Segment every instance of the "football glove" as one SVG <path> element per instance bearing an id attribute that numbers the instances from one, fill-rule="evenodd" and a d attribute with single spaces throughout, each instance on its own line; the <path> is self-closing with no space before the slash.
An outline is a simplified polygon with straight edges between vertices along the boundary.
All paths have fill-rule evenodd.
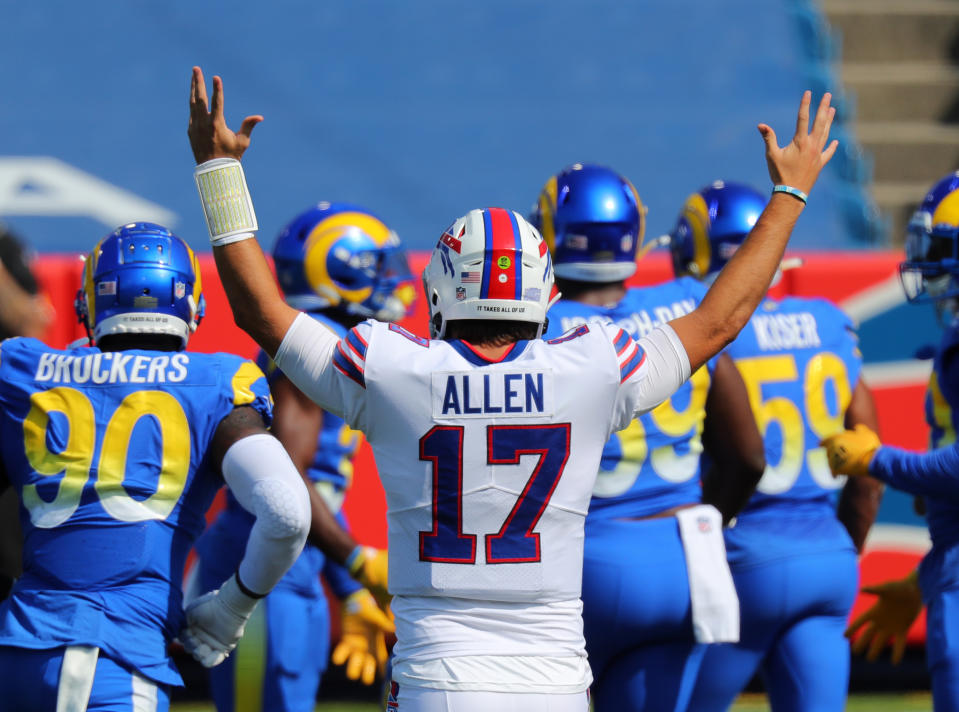
<path id="1" fill-rule="evenodd" d="M 863 592 L 877 595 L 878 599 L 870 608 L 850 624 L 845 633 L 850 639 L 865 625 L 850 647 L 853 653 L 860 654 L 866 651 L 866 660 L 873 661 L 877 660 L 887 641 L 892 643 L 891 661 L 897 665 L 902 659 L 905 649 L 908 631 L 922 610 L 922 601 L 917 579 L 915 571 L 905 578 L 862 588 Z"/>
<path id="2" fill-rule="evenodd" d="M 219 589 L 207 593 L 191 602 L 186 609 L 186 626 L 180 633 L 179 637 L 185 649 L 205 667 L 209 668 L 220 664 L 235 647 L 244 631 L 245 625 L 260 600 L 244 593 L 239 587 L 236 576 L 231 576 Z"/>
<path id="3" fill-rule="evenodd" d="M 365 546 L 357 546 L 347 559 L 346 566 L 354 578 L 373 594 L 379 604 L 383 606 L 391 599 L 387 590 L 388 578 L 388 551 Z"/>
<path id="4" fill-rule="evenodd" d="M 820 446 L 825 447 L 827 451 L 827 459 L 831 470 L 834 476 L 842 474 L 853 476 L 869 476 L 869 466 L 876 451 L 880 447 L 881 443 L 877 435 L 865 425 L 857 424 L 854 430 L 847 430 L 825 438 L 820 442 Z"/>
<path id="5" fill-rule="evenodd" d="M 394 632 L 395 627 L 390 617 L 378 607 L 371 593 L 365 589 L 359 589 L 342 602 L 342 632 L 340 642 L 333 651 L 332 658 L 333 665 L 346 665 L 346 676 L 353 680 L 360 679 L 364 685 L 372 685 L 378 674 L 383 675 L 388 656 L 384 634 Z"/>

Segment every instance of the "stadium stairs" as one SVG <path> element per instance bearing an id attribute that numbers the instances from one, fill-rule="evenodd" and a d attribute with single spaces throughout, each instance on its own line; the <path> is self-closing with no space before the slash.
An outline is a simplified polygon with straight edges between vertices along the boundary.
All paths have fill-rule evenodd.
<path id="1" fill-rule="evenodd" d="M 873 196 L 889 226 L 889 236 L 893 245 L 902 245 L 907 221 L 928 187 L 942 175 L 959 167 L 959 4 L 951 0 L 824 0 L 822 9 L 841 41 L 840 76 L 856 107 L 853 131 L 872 160 Z"/>

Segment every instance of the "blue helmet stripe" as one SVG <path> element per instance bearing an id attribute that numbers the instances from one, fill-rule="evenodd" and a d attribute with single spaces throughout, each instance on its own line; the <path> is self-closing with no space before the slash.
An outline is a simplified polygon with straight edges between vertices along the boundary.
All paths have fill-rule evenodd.
<path id="1" fill-rule="evenodd" d="M 508 213 L 512 227 L 515 247 L 515 255 L 513 262 L 515 290 L 514 299 L 520 300 L 522 292 L 522 245 L 520 229 L 514 212 L 510 209 Z"/>
<path id="2" fill-rule="evenodd" d="M 480 297 L 484 299 L 488 298 L 489 290 L 489 284 L 492 274 L 493 241 L 491 216 L 489 210 L 484 209 L 482 213 L 484 225 L 485 245 L 482 272 Z"/>

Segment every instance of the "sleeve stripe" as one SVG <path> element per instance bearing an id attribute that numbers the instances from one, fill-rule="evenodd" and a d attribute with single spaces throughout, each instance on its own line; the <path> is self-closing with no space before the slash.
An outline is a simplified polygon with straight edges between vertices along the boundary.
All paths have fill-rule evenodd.
<path id="1" fill-rule="evenodd" d="M 646 355 L 642 349 L 637 349 L 637 352 L 632 359 L 621 367 L 621 383 L 625 382 L 642 366 L 645 361 Z"/>
<path id="2" fill-rule="evenodd" d="M 347 341 L 360 358 L 365 360 L 368 345 L 362 338 L 355 327 L 349 331 L 345 337 Z"/>
<path id="3" fill-rule="evenodd" d="M 346 355 L 343 349 L 342 341 L 338 344 L 333 356 L 333 365 L 342 374 L 350 378 L 365 389 L 365 378 L 363 373 Z"/>
<path id="4" fill-rule="evenodd" d="M 633 339 L 624 331 L 621 328 L 614 339 L 614 346 L 619 357 L 630 343 L 634 343 Z"/>

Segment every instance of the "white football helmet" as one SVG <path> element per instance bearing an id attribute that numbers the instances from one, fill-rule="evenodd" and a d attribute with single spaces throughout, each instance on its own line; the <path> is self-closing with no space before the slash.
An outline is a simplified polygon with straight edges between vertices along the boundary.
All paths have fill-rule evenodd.
<path id="1" fill-rule="evenodd" d="M 552 261 L 546 243 L 537 230 L 516 212 L 500 208 L 475 209 L 455 221 L 441 236 L 423 273 L 424 288 L 430 311 L 430 329 L 432 338 L 444 338 L 448 321 L 474 319 L 507 320 L 539 323 L 541 334 L 547 311 L 559 296 L 554 284 Z"/>

